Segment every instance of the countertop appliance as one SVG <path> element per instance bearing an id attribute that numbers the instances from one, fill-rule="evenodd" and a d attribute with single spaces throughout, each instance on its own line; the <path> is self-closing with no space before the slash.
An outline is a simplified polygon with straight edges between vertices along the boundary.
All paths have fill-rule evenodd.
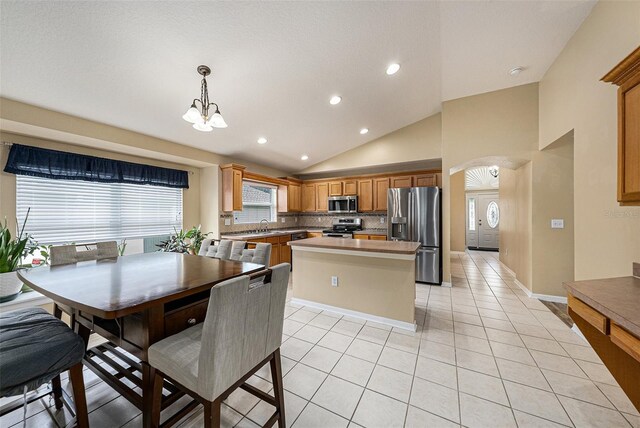
<path id="1" fill-rule="evenodd" d="M 421 246 L 418 250 L 416 261 L 416 281 L 437 284 L 442 284 L 441 220 L 441 189 L 437 187 L 416 187 L 412 188 L 392 188 L 388 190 L 388 240 L 420 242 Z"/>
<path id="2" fill-rule="evenodd" d="M 351 239 L 353 238 L 353 232 L 356 231 L 362 230 L 362 218 L 335 218 L 332 223 L 332 228 L 330 229 L 323 230 L 323 237 L 331 237 Z"/>
<path id="3" fill-rule="evenodd" d="M 359 198 L 356 196 L 334 196 L 328 198 L 328 213 L 356 213 L 358 208 L 357 199 Z"/>

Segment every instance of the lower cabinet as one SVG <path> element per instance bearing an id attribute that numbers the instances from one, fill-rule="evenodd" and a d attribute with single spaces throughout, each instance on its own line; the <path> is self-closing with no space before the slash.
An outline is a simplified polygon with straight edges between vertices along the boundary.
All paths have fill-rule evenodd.
<path id="1" fill-rule="evenodd" d="M 386 241 L 387 239 L 386 235 L 381 235 L 361 234 L 354 234 L 353 237 L 355 239 L 375 240 L 382 240 Z"/>
<path id="2" fill-rule="evenodd" d="M 307 234 L 307 238 L 311 238 L 322 237 L 322 232 L 308 232 Z"/>

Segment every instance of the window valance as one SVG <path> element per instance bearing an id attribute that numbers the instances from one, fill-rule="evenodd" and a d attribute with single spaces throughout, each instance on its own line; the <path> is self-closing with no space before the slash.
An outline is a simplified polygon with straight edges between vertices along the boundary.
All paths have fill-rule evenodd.
<path id="1" fill-rule="evenodd" d="M 12 144 L 4 171 L 9 173 L 54 179 L 76 180 L 111 183 L 124 183 L 159 186 L 175 188 L 188 188 L 188 171 L 178 170 L 134 163 L 78 154 L 16 144 Z"/>

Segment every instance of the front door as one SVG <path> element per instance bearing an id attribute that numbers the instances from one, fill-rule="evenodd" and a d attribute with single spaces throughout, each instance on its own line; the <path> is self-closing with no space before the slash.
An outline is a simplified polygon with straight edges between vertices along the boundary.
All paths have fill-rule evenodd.
<path id="1" fill-rule="evenodd" d="M 499 249 L 499 225 L 500 217 L 498 193 L 491 193 L 489 194 L 467 194 L 467 211 L 466 215 L 467 219 L 466 242 L 467 247 L 471 248 L 490 249 Z"/>

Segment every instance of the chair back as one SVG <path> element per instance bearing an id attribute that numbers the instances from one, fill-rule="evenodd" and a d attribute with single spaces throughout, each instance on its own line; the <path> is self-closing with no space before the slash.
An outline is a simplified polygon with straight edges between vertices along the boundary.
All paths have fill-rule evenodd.
<path id="1" fill-rule="evenodd" d="M 215 240 L 205 240 L 202 244 L 198 255 L 203 255 L 208 257 L 212 257 L 227 260 L 229 260 L 232 252 L 232 243 L 235 241 L 227 240 L 220 240 L 216 242 Z"/>
<path id="2" fill-rule="evenodd" d="M 270 277 L 266 277 L 264 282 L 249 288 L 249 276 L 244 276 L 226 281 L 212 288 L 206 316 L 203 324 L 198 369 L 198 393 L 204 398 L 212 401 L 268 356 L 281 346 L 285 304 L 290 268 L 288 262 L 272 267 Z"/>
<path id="3" fill-rule="evenodd" d="M 107 241 L 90 244 L 74 244 L 68 245 L 52 246 L 50 250 L 50 265 L 53 266 L 76 263 L 82 261 L 99 260 L 118 257 L 118 249 L 116 241 Z"/>
<path id="4" fill-rule="evenodd" d="M 233 241 L 231 248 L 231 251 L 229 259 L 232 260 L 238 261 L 241 259 L 242 253 L 246 246 L 246 241 Z"/>
<path id="5" fill-rule="evenodd" d="M 257 243 L 255 249 L 251 249 L 243 250 L 242 255 L 239 260 L 244 262 L 248 262 L 265 265 L 267 268 L 270 263 L 270 259 L 272 248 L 272 244 L 268 243 Z"/>
<path id="6" fill-rule="evenodd" d="M 198 254 L 198 255 L 203 256 L 207 256 L 207 253 L 211 251 L 213 254 L 208 257 L 213 257 L 213 255 L 217 250 L 218 246 L 217 245 L 217 241 L 214 239 L 204 239 L 201 244 Z"/>

